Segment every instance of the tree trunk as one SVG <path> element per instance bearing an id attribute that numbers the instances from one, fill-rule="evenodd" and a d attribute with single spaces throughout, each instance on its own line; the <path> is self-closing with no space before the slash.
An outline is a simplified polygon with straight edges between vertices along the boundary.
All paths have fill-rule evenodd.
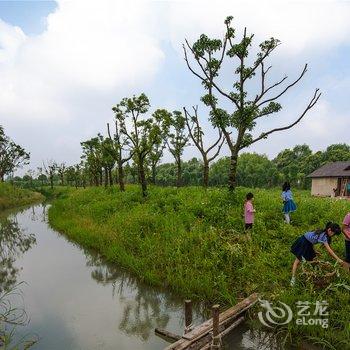
<path id="1" fill-rule="evenodd" d="M 109 183 L 110 186 L 113 186 L 113 181 L 112 172 L 112 168 L 110 167 L 108 167 L 108 171 Z"/>
<path id="2" fill-rule="evenodd" d="M 144 159 L 140 157 L 139 160 L 139 165 L 138 163 L 139 169 L 139 178 L 141 186 L 142 192 L 142 196 L 145 197 L 147 196 L 147 186 L 145 173 L 144 166 Z"/>
<path id="3" fill-rule="evenodd" d="M 230 164 L 229 183 L 229 189 L 230 191 L 234 191 L 237 186 L 237 178 L 236 180 L 237 170 L 238 153 L 235 149 L 231 151 Z"/>
<path id="4" fill-rule="evenodd" d="M 101 185 L 102 187 L 103 183 L 103 174 L 102 167 L 99 172 L 99 185 Z"/>
<path id="5" fill-rule="evenodd" d="M 124 192 L 125 191 L 124 178 L 124 171 L 123 166 L 121 162 L 118 162 L 118 178 L 120 191 Z"/>
<path id="6" fill-rule="evenodd" d="M 208 187 L 209 183 L 209 164 L 207 160 L 208 159 L 203 159 L 203 185 L 206 189 Z"/>
<path id="7" fill-rule="evenodd" d="M 152 182 L 154 186 L 156 183 L 156 164 L 152 164 Z"/>
<path id="8" fill-rule="evenodd" d="M 114 180 L 116 184 L 119 184 L 119 176 L 118 178 L 119 174 L 118 176 L 119 171 L 117 168 L 115 171 L 115 180 Z M 119 169 L 119 164 L 118 167 Z"/>
<path id="9" fill-rule="evenodd" d="M 50 176 L 50 182 L 51 188 L 52 190 L 54 186 L 53 185 L 53 176 Z"/>
<path id="10" fill-rule="evenodd" d="M 107 187 L 109 182 L 108 177 L 108 171 L 107 167 L 104 167 L 104 187 Z"/>
<path id="11" fill-rule="evenodd" d="M 177 180 L 176 185 L 177 187 L 181 187 L 182 183 L 182 179 L 181 175 L 182 175 L 181 159 L 180 158 L 176 161 L 177 165 Z"/>

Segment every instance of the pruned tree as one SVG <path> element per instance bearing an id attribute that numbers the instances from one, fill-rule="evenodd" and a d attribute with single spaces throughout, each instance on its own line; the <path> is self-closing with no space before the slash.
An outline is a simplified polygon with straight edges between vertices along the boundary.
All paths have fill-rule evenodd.
<path id="1" fill-rule="evenodd" d="M 156 170 L 159 163 L 163 155 L 164 151 L 166 147 L 164 142 L 160 143 L 156 143 L 150 152 L 149 155 L 148 159 L 150 164 L 151 170 L 151 174 L 152 182 L 155 186 L 156 182 L 156 175 L 157 171 Z"/>
<path id="2" fill-rule="evenodd" d="M 269 116 L 282 110 L 282 105 L 277 101 L 302 79 L 307 71 L 307 63 L 297 78 L 286 85 L 287 76 L 269 85 L 266 79 L 271 67 L 265 65 L 267 59 L 280 44 L 279 40 L 271 38 L 261 43 L 255 59 L 251 65 L 249 61 L 249 56 L 252 46 L 253 35 L 248 35 L 245 28 L 242 38 L 236 41 L 235 29 L 231 25 L 232 17 L 228 17 L 225 21 L 226 31 L 223 39 L 212 39 L 204 34 L 192 45 L 186 40 L 183 46 L 185 61 L 189 69 L 202 83 L 206 91 L 201 100 L 210 108 L 210 119 L 213 126 L 221 128 L 231 153 L 230 160 L 229 187 L 232 191 L 236 186 L 237 161 L 239 152 L 243 149 L 263 139 L 274 133 L 290 129 L 299 123 L 310 109 L 314 107 L 321 95 L 318 88 L 316 89 L 306 106 L 296 119 L 287 125 L 270 129 L 257 136 L 253 136 L 252 132 L 256 126 L 259 119 Z M 234 81 L 229 85 L 234 87 L 231 91 L 224 89 L 218 81 L 226 57 L 234 66 Z M 257 93 L 249 94 L 247 84 L 256 74 L 260 71 L 259 83 L 261 88 Z M 226 110 L 219 104 L 220 98 L 228 101 L 231 105 L 230 111 Z M 189 55 L 190 53 L 198 69 L 195 69 L 190 61 Z"/>
<path id="3" fill-rule="evenodd" d="M 14 142 L 6 135 L 2 126 L 0 126 L 0 182 L 4 181 L 6 175 L 13 173 L 14 171 L 23 166 L 29 164 L 30 154 L 25 151 L 22 147 Z"/>
<path id="4" fill-rule="evenodd" d="M 162 142 L 162 137 L 163 133 L 160 126 L 163 119 L 164 119 L 168 112 L 160 109 L 155 111 L 150 119 L 143 116 L 148 112 L 150 105 L 148 97 L 143 92 L 141 95 L 130 98 L 123 98 L 120 103 L 113 107 L 113 110 L 120 126 L 120 131 L 129 141 L 133 158 L 137 165 L 139 174 L 139 180 L 141 187 L 143 196 L 147 196 L 147 186 L 145 168 L 145 162 L 146 158 L 151 151 L 155 144 Z"/>
<path id="5" fill-rule="evenodd" d="M 102 162 L 102 158 L 100 141 L 99 137 L 94 137 L 81 143 L 83 153 L 81 157 L 85 163 L 85 167 L 89 175 L 91 185 L 94 184 L 97 186 L 102 185 L 103 179 Z"/>
<path id="6" fill-rule="evenodd" d="M 43 167 L 48 178 L 50 182 L 51 189 L 53 189 L 54 185 L 54 178 L 56 174 L 57 168 L 57 163 L 51 160 L 50 160 L 46 162 L 46 165 L 44 161 L 43 163 Z"/>
<path id="7" fill-rule="evenodd" d="M 73 186 L 75 183 L 76 185 L 76 177 L 75 166 L 68 166 L 65 173 L 66 177 L 66 178 L 68 185 Z"/>
<path id="8" fill-rule="evenodd" d="M 67 168 L 66 164 L 63 162 L 59 164 L 57 164 L 57 172 L 60 179 L 60 183 L 62 187 L 63 186 Z"/>
<path id="9" fill-rule="evenodd" d="M 218 156 L 223 145 L 225 141 L 225 139 L 222 134 L 221 129 L 217 129 L 219 130 L 216 140 L 208 146 L 206 147 L 203 139 L 204 133 L 202 128 L 200 124 L 198 113 L 198 106 L 192 106 L 194 112 L 195 113 L 191 115 L 184 106 L 184 111 L 186 123 L 189 135 L 195 145 L 201 154 L 203 162 L 203 186 L 208 188 L 209 180 L 209 167 L 211 162 Z"/>
<path id="10" fill-rule="evenodd" d="M 121 132 L 121 121 L 115 116 L 115 132 L 113 136 L 111 135 L 110 126 L 107 122 L 107 128 L 109 139 L 113 141 L 113 154 L 115 158 L 117 165 L 117 180 L 119 184 L 120 191 L 125 191 L 124 174 L 124 164 L 128 162 L 132 157 L 133 153 L 130 149 L 129 144 L 130 146 L 130 142 L 125 134 Z M 112 109 L 114 113 L 117 113 L 117 107 L 113 107 Z"/>
<path id="11" fill-rule="evenodd" d="M 183 114 L 179 111 L 173 111 L 173 113 L 167 114 L 164 120 L 164 129 L 166 130 L 166 134 L 165 141 L 170 152 L 174 158 L 176 164 L 177 170 L 177 179 L 176 184 L 179 188 L 182 184 L 182 157 L 185 147 L 188 145 L 189 137 L 188 133 L 186 129 L 186 120 Z"/>
<path id="12" fill-rule="evenodd" d="M 43 167 L 37 167 L 37 178 L 41 183 L 41 184 L 43 187 L 45 182 L 46 184 L 47 180 L 47 176 L 44 174 L 44 170 Z"/>
<path id="13" fill-rule="evenodd" d="M 111 186 L 113 185 L 113 181 L 112 170 L 114 167 L 116 162 L 115 149 L 113 142 L 113 140 L 109 137 L 106 138 L 99 134 L 98 135 L 100 143 L 101 163 L 102 169 L 103 167 L 104 177 L 104 183 L 105 187 L 109 185 Z"/>

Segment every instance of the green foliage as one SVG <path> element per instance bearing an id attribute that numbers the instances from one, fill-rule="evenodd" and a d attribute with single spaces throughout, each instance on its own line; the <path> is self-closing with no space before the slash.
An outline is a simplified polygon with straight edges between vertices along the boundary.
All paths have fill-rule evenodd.
<path id="1" fill-rule="evenodd" d="M 160 145 L 162 142 L 166 131 L 162 127 L 164 125 L 168 125 L 167 120 L 169 120 L 169 112 L 163 109 L 158 109 L 148 118 L 144 116 L 148 111 L 150 107 L 150 103 L 148 97 L 142 93 L 141 95 L 130 98 L 124 98 L 115 106 L 111 109 L 114 111 L 116 120 L 120 127 L 120 131 L 126 138 L 130 145 L 130 151 L 133 155 L 133 159 L 138 168 L 139 178 L 142 190 L 143 196 L 146 196 L 147 186 L 145 173 L 146 159 L 156 144 Z"/>
<path id="2" fill-rule="evenodd" d="M 199 185 L 202 183 L 202 179 L 203 163 L 196 158 L 192 158 L 192 159 L 186 162 L 181 162 L 182 174 L 182 185 L 187 186 Z M 173 163 L 165 163 L 157 166 L 156 183 L 164 186 L 175 186 L 177 183 L 177 166 Z"/>
<path id="3" fill-rule="evenodd" d="M 238 157 L 237 176 L 237 181 L 240 186 L 255 188 L 273 187 L 279 184 L 283 179 L 283 178 L 272 161 L 267 158 L 267 156 L 254 153 L 243 153 Z M 213 185 L 226 185 L 230 167 L 230 161 L 229 157 L 223 157 L 213 164 L 210 170 L 210 183 Z"/>
<path id="4" fill-rule="evenodd" d="M 205 190 L 197 187 L 175 188 L 152 187 L 147 198 L 143 198 L 137 187 L 129 186 L 123 194 L 115 188 L 94 188 L 73 190 L 67 198 L 55 201 L 49 212 L 49 220 L 52 225 L 80 244 L 100 251 L 108 260 L 122 264 L 142 279 L 156 285 L 168 286 L 185 297 L 218 302 L 222 305 L 235 303 L 240 298 L 256 291 L 269 300 L 279 300 L 293 306 L 297 300 L 325 300 L 329 301 L 331 331 L 312 326 L 305 328 L 290 324 L 287 330 L 295 341 L 306 336 L 322 339 L 336 346 L 349 337 L 347 325 L 349 312 L 348 291 L 341 287 L 350 283 L 349 276 L 342 269 L 326 289 L 321 289 L 311 281 L 301 279 L 295 288 L 289 287 L 291 265 L 293 257 L 289 250 L 296 237 L 308 230 L 323 226 L 329 220 L 339 222 L 350 209 L 350 203 L 346 201 L 336 201 L 329 199 L 313 198 L 305 191 L 295 191 L 295 199 L 299 210 L 292 216 L 293 226 L 283 224 L 279 190 L 254 190 L 256 212 L 256 220 L 253 233 L 244 234 L 242 214 L 244 199 L 248 189 L 238 188 L 233 194 L 224 189 L 212 188 Z M 342 257 L 344 246 L 343 239 L 337 236 L 332 244 L 335 251 Z M 321 259 L 333 262 L 322 250 Z M 305 269 L 312 269 L 306 264 Z"/>
<path id="5" fill-rule="evenodd" d="M 24 165 L 28 164 L 30 156 L 22 147 L 14 142 L 6 135 L 2 126 L 0 124 L 0 181 L 4 181 L 5 176 L 12 173 L 16 170 Z"/>
<path id="6" fill-rule="evenodd" d="M 15 186 L 9 183 L 0 183 L 0 210 L 2 210 L 18 206 L 22 206 L 43 200 L 43 198 L 41 194 L 26 189 L 22 189 Z"/>
<path id="7" fill-rule="evenodd" d="M 326 163 L 338 161 L 350 161 L 350 146 L 346 144 L 335 144 L 328 146 L 326 150 L 313 153 L 308 145 L 304 144 L 305 145 L 297 145 L 292 149 L 286 149 L 280 152 L 273 161 L 279 171 L 283 176 L 284 179 L 289 181 L 294 185 L 298 185 L 299 187 L 306 188 L 310 186 L 311 180 L 306 178 L 306 176 Z"/>

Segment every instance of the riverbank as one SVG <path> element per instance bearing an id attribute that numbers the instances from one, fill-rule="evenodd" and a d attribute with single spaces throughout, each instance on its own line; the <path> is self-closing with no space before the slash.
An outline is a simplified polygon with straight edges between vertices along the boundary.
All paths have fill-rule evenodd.
<path id="1" fill-rule="evenodd" d="M 25 189 L 18 188 L 9 183 L 0 183 L 0 210 L 3 210 L 16 207 L 23 206 L 41 201 L 45 198 L 42 194 Z"/>
<path id="2" fill-rule="evenodd" d="M 298 325 L 292 322 L 283 327 L 294 340 L 308 339 L 313 342 L 320 341 L 331 344 L 337 349 L 347 349 L 349 336 L 349 291 L 346 287 L 350 285 L 349 275 L 339 267 L 335 267 L 339 274 L 327 280 L 317 267 L 306 266 L 295 289 L 289 286 L 291 264 L 294 258 L 289 252 L 290 246 L 297 236 L 309 229 L 322 226 L 328 221 L 340 222 L 345 213 L 350 210 L 350 203 L 345 201 L 334 201 L 329 199 L 311 198 L 307 191 L 295 192 L 298 210 L 293 217 L 293 226 L 285 225 L 282 220 L 279 190 L 255 190 L 256 222 L 253 233 L 249 235 L 243 232 L 242 207 L 247 189 L 238 189 L 233 196 L 224 189 L 211 188 L 206 191 L 200 188 L 189 187 L 180 189 L 152 187 L 148 199 L 142 199 L 138 187 L 128 187 L 126 193 L 121 193 L 115 187 L 79 189 L 72 191 L 63 198 L 55 200 L 49 212 L 49 220 L 54 227 L 85 247 L 96 249 L 110 261 L 123 265 L 143 280 L 154 285 L 169 287 L 184 297 L 218 302 L 222 305 L 232 305 L 242 298 L 254 292 L 259 292 L 265 300 L 286 302 L 295 312 L 297 301 L 315 302 L 324 300 L 328 302 L 330 329 L 314 325 Z M 343 255 L 343 238 L 335 237 L 333 246 L 339 255 Z M 323 251 L 321 259 L 331 261 Z"/>

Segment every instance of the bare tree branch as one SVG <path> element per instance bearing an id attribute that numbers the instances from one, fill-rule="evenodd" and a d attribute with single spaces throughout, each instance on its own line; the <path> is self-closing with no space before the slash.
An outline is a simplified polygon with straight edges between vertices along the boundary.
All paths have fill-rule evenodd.
<path id="1" fill-rule="evenodd" d="M 257 105 L 259 107 L 262 105 L 275 100 L 282 96 L 285 93 L 292 87 L 298 83 L 302 78 L 307 71 L 307 64 L 305 64 L 304 68 L 299 77 L 292 83 L 287 86 L 281 93 L 274 97 L 266 100 Z M 269 91 L 271 88 L 276 86 L 283 82 L 287 77 L 286 77 L 281 80 L 281 81 L 270 88 L 269 87 Z"/>
<path id="2" fill-rule="evenodd" d="M 252 140 L 249 144 L 250 145 L 260 140 L 265 138 L 269 135 L 276 132 L 287 130 L 291 128 L 300 122 L 309 110 L 313 108 L 314 106 L 318 101 L 321 95 L 321 94 L 317 88 L 312 98 L 307 106 L 299 118 L 292 123 L 284 127 L 276 128 L 269 131 L 263 133 L 258 137 Z M 239 148 L 243 150 L 244 147 Z"/>

